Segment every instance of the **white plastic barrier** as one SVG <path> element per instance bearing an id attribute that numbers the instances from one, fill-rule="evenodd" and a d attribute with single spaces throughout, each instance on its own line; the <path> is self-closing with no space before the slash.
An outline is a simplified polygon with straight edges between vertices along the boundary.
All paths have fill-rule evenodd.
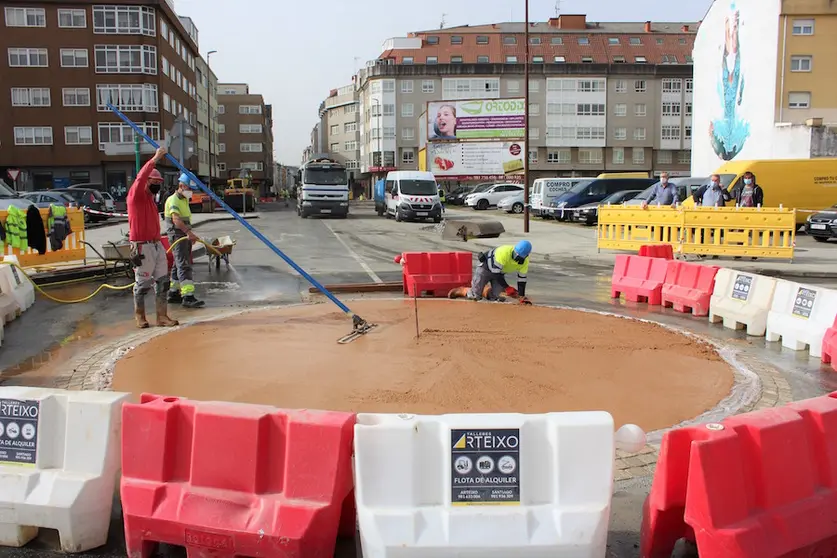
<path id="1" fill-rule="evenodd" d="M 767 319 L 774 297 L 777 280 L 772 278 L 721 267 L 716 276 L 714 290 L 710 300 L 709 322 L 714 323 L 723 322 L 724 327 L 732 329 L 740 329 L 746 326 L 746 333 L 751 336 L 764 336 L 767 325 Z"/>
<path id="2" fill-rule="evenodd" d="M 39 527 L 55 529 L 59 532 L 61 549 L 66 552 L 83 552 L 106 544 L 115 489 L 120 466 L 121 408 L 129 393 L 69 391 L 21 387 L 0 387 L 0 546 L 21 547 L 37 536 Z"/>
<path id="3" fill-rule="evenodd" d="M 25 312 L 34 304 L 35 298 L 35 293 L 34 288 L 29 280 L 23 276 L 23 272 L 16 267 L 9 265 L 4 265 L 0 264 L 0 288 L 5 293 L 9 293 L 17 302 L 21 312 Z M 16 256 L 5 256 L 3 261 L 18 264 L 18 260 Z"/>
<path id="4" fill-rule="evenodd" d="M 603 558 L 606 549 L 615 461 L 613 419 L 607 412 L 569 412 L 534 415 L 512 414 L 472 414 L 432 416 L 359 414 L 355 428 L 355 484 L 359 531 L 364 558 L 443 558 L 474 557 L 487 558 L 571 556 L 575 558 Z M 645 434 L 635 425 L 625 425 L 617 435 L 628 442 L 619 448 L 637 452 L 645 444 Z"/>
<path id="5" fill-rule="evenodd" d="M 808 345 L 810 357 L 821 357 L 823 339 L 826 332 L 834 323 L 837 312 L 837 291 L 819 287 L 780 280 L 777 285 L 771 309 L 768 316 L 766 340 L 772 342 L 781 340 L 782 346 L 797 351 L 804 350 Z"/>

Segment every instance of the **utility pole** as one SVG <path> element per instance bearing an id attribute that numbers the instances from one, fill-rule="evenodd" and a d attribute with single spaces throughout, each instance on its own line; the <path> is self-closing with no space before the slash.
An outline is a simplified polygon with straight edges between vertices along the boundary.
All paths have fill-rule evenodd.
<path id="1" fill-rule="evenodd" d="M 524 158 L 524 233 L 529 233 L 530 227 L 530 203 L 529 180 L 529 151 L 530 147 L 529 128 L 529 122 L 530 86 L 529 79 L 530 57 L 529 32 L 529 0 L 524 0 L 525 4 L 525 50 L 524 73 L 524 81 L 525 85 L 524 92 L 524 145 L 526 146 Z"/>

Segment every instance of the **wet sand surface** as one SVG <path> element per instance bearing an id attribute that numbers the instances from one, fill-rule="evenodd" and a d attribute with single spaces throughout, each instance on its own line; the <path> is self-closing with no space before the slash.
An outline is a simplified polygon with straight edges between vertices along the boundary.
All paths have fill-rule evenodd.
<path id="1" fill-rule="evenodd" d="M 113 390 L 183 396 L 194 399 L 257 403 L 289 408 L 312 408 L 362 412 L 407 413 L 519 412 L 532 413 L 579 410 L 609 410 L 618 426 L 631 421 L 650 431 L 694 418 L 714 406 L 729 393 L 733 382 L 732 369 L 707 345 L 656 325 L 577 311 L 515 305 L 427 300 L 418 302 L 420 336 L 417 340 L 413 301 L 353 301 L 351 310 L 380 326 L 352 344 L 340 345 L 336 341 L 351 330 L 350 319 L 329 304 L 260 311 L 188 327 L 156 338 L 138 347 L 116 365 Z"/>

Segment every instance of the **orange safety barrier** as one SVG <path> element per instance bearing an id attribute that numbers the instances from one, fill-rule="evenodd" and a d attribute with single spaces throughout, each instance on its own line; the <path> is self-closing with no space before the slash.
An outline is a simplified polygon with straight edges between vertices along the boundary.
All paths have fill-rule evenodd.
<path id="1" fill-rule="evenodd" d="M 715 266 L 706 266 L 698 264 L 676 261 L 669 261 L 665 280 L 662 290 L 662 306 L 671 307 L 678 312 L 690 312 L 695 316 L 708 316 L 710 307 L 710 300 L 714 289 L 715 277 L 720 267 Z"/>
<path id="2" fill-rule="evenodd" d="M 674 260 L 674 252 L 672 244 L 660 244 L 658 245 L 644 245 L 640 247 L 638 255 L 642 256 L 660 258 L 668 260 Z"/>
<path id="3" fill-rule="evenodd" d="M 471 284 L 472 278 L 472 254 L 468 252 L 410 252 L 402 254 L 404 293 L 410 296 L 419 296 L 446 297 L 451 289 Z"/>
<path id="4" fill-rule="evenodd" d="M 86 259 L 86 247 L 83 243 L 85 239 L 84 212 L 76 207 L 67 209 L 68 218 L 73 232 L 64 241 L 61 250 L 54 251 L 50 248 L 48 220 L 49 208 L 41 208 L 39 211 L 44 225 L 44 229 L 47 236 L 47 252 L 42 255 L 30 248 L 22 250 L 13 248 L 6 242 L 3 246 L 3 255 L 16 255 L 21 267 L 30 267 L 42 265 L 49 265 L 62 262 L 80 261 Z M 0 219 L 5 225 L 8 212 L 0 209 Z"/>
<path id="5" fill-rule="evenodd" d="M 833 370 L 837 371 L 837 362 L 835 362 L 835 358 L 837 358 L 837 317 L 835 317 L 834 325 L 827 330 L 823 339 L 822 352 L 821 361 L 826 364 L 831 364 Z"/>
<path id="6" fill-rule="evenodd" d="M 641 533 L 641 558 L 669 558 L 677 541 L 682 538 L 694 542 L 701 558 L 799 558 L 837 556 L 837 397 L 836 393 L 725 419 L 719 424 L 708 424 L 673 430 L 664 435 L 651 490 L 644 506 Z"/>
<path id="7" fill-rule="evenodd" d="M 623 294 L 626 300 L 636 302 L 646 302 L 650 305 L 661 305 L 661 295 L 662 287 L 665 280 L 668 261 L 664 259 L 630 255 L 617 255 L 612 276 L 611 298 L 618 298 Z"/>
<path id="8" fill-rule="evenodd" d="M 350 413 L 302 410 L 292 411 L 263 406 L 217 402 L 201 402 L 143 394 L 140 403 L 123 405 L 121 493 L 127 554 L 134 558 L 149 558 L 156 542 L 185 546 L 189 556 L 237 557 L 282 556 L 305 558 L 333 556 L 339 531 L 354 533 L 355 517 L 353 503 L 352 446 L 355 415 Z"/>

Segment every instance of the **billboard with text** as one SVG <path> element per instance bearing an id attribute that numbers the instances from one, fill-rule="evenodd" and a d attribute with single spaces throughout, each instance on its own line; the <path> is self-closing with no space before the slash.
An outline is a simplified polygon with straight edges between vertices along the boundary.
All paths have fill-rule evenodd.
<path id="1" fill-rule="evenodd" d="M 439 178 L 467 180 L 477 176 L 485 176 L 500 177 L 520 172 L 523 168 L 523 158 L 526 152 L 525 142 L 513 141 L 487 141 L 485 142 L 464 142 L 434 143 L 428 144 L 426 151 L 427 169 Z"/>
<path id="2" fill-rule="evenodd" d="M 525 99 L 494 99 L 492 100 L 442 101 L 428 103 L 427 112 L 427 140 L 432 141 L 482 139 L 512 139 L 524 137 L 525 115 Z"/>

